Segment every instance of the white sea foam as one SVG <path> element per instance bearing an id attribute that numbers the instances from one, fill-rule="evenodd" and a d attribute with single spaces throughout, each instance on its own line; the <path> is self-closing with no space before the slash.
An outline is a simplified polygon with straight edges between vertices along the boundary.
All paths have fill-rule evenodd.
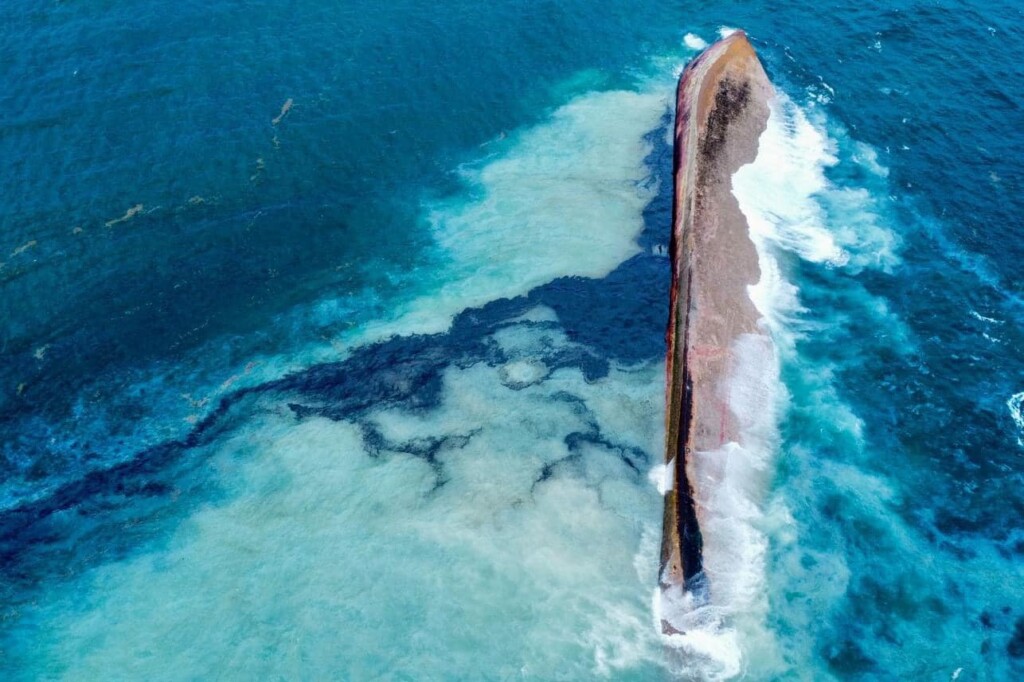
<path id="1" fill-rule="evenodd" d="M 739 29 L 723 25 L 719 27 L 718 32 L 721 39 L 727 38 L 737 32 Z"/>
<path id="2" fill-rule="evenodd" d="M 889 169 L 881 164 L 878 157 L 878 151 L 870 145 L 859 141 L 854 144 L 854 150 L 853 160 L 861 164 L 874 174 L 883 178 L 887 178 L 889 174 Z"/>
<path id="3" fill-rule="evenodd" d="M 831 138 L 820 112 L 809 114 L 780 92 L 772 107 L 767 128 L 761 138 L 758 161 L 741 169 L 733 180 L 735 194 L 743 197 L 753 238 L 794 253 L 806 260 L 857 271 L 864 268 L 891 270 L 899 261 L 900 238 L 883 222 L 884 199 L 867 187 L 837 186 L 828 180 L 825 171 L 839 162 L 837 141 Z M 888 170 L 879 163 L 877 153 L 869 145 L 850 141 L 849 161 L 860 165 L 877 178 L 876 183 L 884 183 Z"/>
<path id="4" fill-rule="evenodd" d="M 1013 395 L 1007 402 L 1007 405 L 1014 423 L 1018 430 L 1018 443 L 1024 447 L 1024 392 Z"/>
<path id="5" fill-rule="evenodd" d="M 976 319 L 980 321 L 986 322 L 992 324 L 996 324 L 1000 325 L 1004 324 L 1004 321 L 989 317 L 983 315 L 972 309 L 970 309 L 969 314 Z"/>
<path id="6" fill-rule="evenodd" d="M 558 322 L 558 317 L 556 312 L 547 306 L 540 305 L 530 309 L 518 317 L 509 320 L 509 322 Z"/>
<path id="7" fill-rule="evenodd" d="M 687 33 L 684 37 L 683 41 L 686 47 L 696 51 L 703 50 L 709 45 L 703 38 L 693 33 Z"/>
<path id="8" fill-rule="evenodd" d="M 838 245 L 834 236 L 825 226 L 825 213 L 813 197 L 829 187 L 823 170 L 837 162 L 832 145 L 825 134 L 811 123 L 804 112 L 780 95 L 779 102 L 773 103 L 767 128 L 760 138 L 757 160 L 738 170 L 733 179 L 733 188 L 748 222 L 752 239 L 763 245 L 770 243 L 798 254 L 806 260 L 843 266 L 850 256 Z"/>
<path id="9" fill-rule="evenodd" d="M 740 433 L 738 442 L 731 442 L 714 451 L 694 453 L 695 484 L 702 493 L 699 513 L 704 541 L 704 575 L 707 592 L 668 594 L 656 601 L 656 611 L 683 632 L 665 639 L 703 662 L 696 676 L 703 679 L 727 679 L 741 674 L 750 659 L 767 668 L 784 657 L 767 625 L 768 599 L 766 585 L 767 527 L 792 524 L 788 511 L 777 503 L 769 507 L 766 498 L 774 457 L 780 441 L 778 425 L 789 396 L 780 380 L 780 356 L 792 354 L 802 309 L 797 288 L 786 279 L 779 259 L 784 252 L 831 267 L 885 267 L 887 263 L 877 252 L 894 253 L 897 243 L 874 216 L 872 198 L 865 190 L 833 186 L 824 171 L 839 162 L 837 144 L 804 110 L 780 93 L 759 142 L 756 159 L 733 175 L 733 191 L 746 218 L 758 256 L 760 279 L 748 292 L 771 339 L 755 333 L 738 337 L 732 350 L 734 365 L 729 379 L 727 400 Z M 885 173 L 869 147 L 861 145 L 854 163 L 863 163 L 874 176 L 884 179 Z M 862 425 L 854 416 L 835 414 L 857 434 Z M 843 223 L 831 219 L 842 214 Z"/>
<path id="10" fill-rule="evenodd" d="M 550 369 L 541 361 L 537 360 L 517 360 L 505 364 L 500 369 L 501 380 L 507 387 L 520 388 L 537 383 L 547 377 Z"/>
<path id="11" fill-rule="evenodd" d="M 675 476 L 675 457 L 669 463 L 656 465 L 649 471 L 648 478 L 651 483 L 658 489 L 659 493 L 663 496 L 673 489 Z"/>
<path id="12" fill-rule="evenodd" d="M 786 280 L 779 262 L 779 250 L 790 251 L 809 261 L 839 266 L 849 261 L 849 254 L 839 246 L 825 223 L 825 213 L 817 202 L 828 186 L 823 170 L 837 162 L 834 145 L 820 129 L 812 125 L 805 113 L 781 94 L 772 109 L 754 161 L 740 169 L 733 177 L 733 191 L 747 220 L 758 257 L 760 280 L 748 290 L 773 341 L 752 334 L 737 339 L 734 355 L 736 362 L 730 382 L 729 402 L 741 427 L 741 444 L 731 443 L 718 452 L 699 453 L 699 468 L 714 483 L 705 487 L 712 492 L 707 505 L 705 567 L 712 588 L 712 600 L 722 604 L 743 636 L 740 644 L 745 655 L 765 659 L 779 656 L 765 623 L 768 608 L 765 582 L 767 539 L 762 527 L 765 522 L 764 495 L 767 488 L 770 465 L 779 442 L 778 423 L 788 397 L 779 377 L 779 357 L 793 348 L 796 322 L 802 310 L 797 288 Z"/>

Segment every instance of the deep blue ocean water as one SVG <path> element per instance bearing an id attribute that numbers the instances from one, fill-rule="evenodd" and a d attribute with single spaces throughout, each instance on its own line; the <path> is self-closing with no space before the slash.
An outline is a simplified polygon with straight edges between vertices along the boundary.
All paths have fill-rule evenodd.
<path id="1" fill-rule="evenodd" d="M 3 679 L 277 678 L 394 679 L 1015 679 L 1024 675 L 1024 241 L 1018 237 L 1024 175 L 1024 31 L 1016 2 L 616 2 L 362 3 L 10 2 L 0 7 L 0 415 L 0 668 Z M 780 124 L 781 170 L 808 181 L 780 185 L 772 246 L 792 294 L 774 329 L 781 355 L 780 419 L 762 489 L 745 491 L 736 523 L 752 550 L 744 595 L 721 596 L 695 639 L 677 651 L 659 639 L 651 609 L 662 502 L 647 473 L 659 462 L 668 271 L 671 97 L 678 70 L 725 26 L 746 29 L 787 105 Z"/>

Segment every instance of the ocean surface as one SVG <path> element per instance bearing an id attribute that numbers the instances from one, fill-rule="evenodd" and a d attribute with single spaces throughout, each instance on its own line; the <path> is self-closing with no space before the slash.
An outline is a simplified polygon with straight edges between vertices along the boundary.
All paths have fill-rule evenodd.
<path id="1" fill-rule="evenodd" d="M 666 2 L 426 2 L 54 1 L 0 3 L 0 533 L 0 679 L 686 680 L 1024 680 L 1024 122 L 1024 10 L 1011 0 Z M 672 108 L 676 76 L 700 48 L 735 27 L 747 30 L 780 94 L 756 159 L 732 179 L 762 259 L 758 299 L 778 348 L 778 392 L 757 458 L 726 462 L 728 484 L 705 502 L 710 601 L 695 606 L 685 637 L 661 638 L 654 599 L 660 538 L 665 330 L 668 312 Z"/>

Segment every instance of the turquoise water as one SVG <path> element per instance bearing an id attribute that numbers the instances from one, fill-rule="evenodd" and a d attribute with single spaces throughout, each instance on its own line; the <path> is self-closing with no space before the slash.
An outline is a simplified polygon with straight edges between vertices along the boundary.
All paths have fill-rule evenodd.
<path id="1" fill-rule="evenodd" d="M 820 8 L 813 3 L 448 3 L 194 3 L 13 3 L 0 7 L 0 308 L 0 669 L 5 679 L 263 678 L 408 679 L 1014 679 L 1024 673 L 1024 492 L 1024 390 L 1020 149 L 1024 136 L 1021 10 L 1012 3 L 905 2 Z M 736 462 L 724 495 L 708 502 L 710 605 L 694 612 L 685 642 L 662 641 L 652 609 L 662 504 L 653 476 L 661 455 L 672 91 L 680 67 L 726 26 L 748 30 L 782 96 L 757 160 L 733 182 L 773 269 L 770 324 L 779 352 L 778 410 L 760 462 Z"/>

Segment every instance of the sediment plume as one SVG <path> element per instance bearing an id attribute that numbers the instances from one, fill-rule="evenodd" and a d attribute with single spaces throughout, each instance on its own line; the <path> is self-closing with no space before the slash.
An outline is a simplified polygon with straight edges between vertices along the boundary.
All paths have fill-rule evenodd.
<path id="1" fill-rule="evenodd" d="M 671 239 L 672 275 L 670 316 L 667 334 L 666 487 L 660 578 L 662 632 L 672 635 L 686 629 L 678 613 L 689 594 L 715 592 L 704 576 L 701 522 L 709 486 L 726 484 L 723 474 L 695 464 L 699 452 L 705 462 L 732 443 L 744 445 L 744 426 L 750 406 L 736 393 L 735 380 L 740 367 L 772 354 L 771 342 L 747 289 L 761 278 L 757 252 L 731 186 L 733 173 L 756 158 L 760 135 L 766 129 L 773 89 L 746 35 L 739 30 L 709 47 L 684 70 L 678 85 L 675 133 L 673 226 Z"/>

